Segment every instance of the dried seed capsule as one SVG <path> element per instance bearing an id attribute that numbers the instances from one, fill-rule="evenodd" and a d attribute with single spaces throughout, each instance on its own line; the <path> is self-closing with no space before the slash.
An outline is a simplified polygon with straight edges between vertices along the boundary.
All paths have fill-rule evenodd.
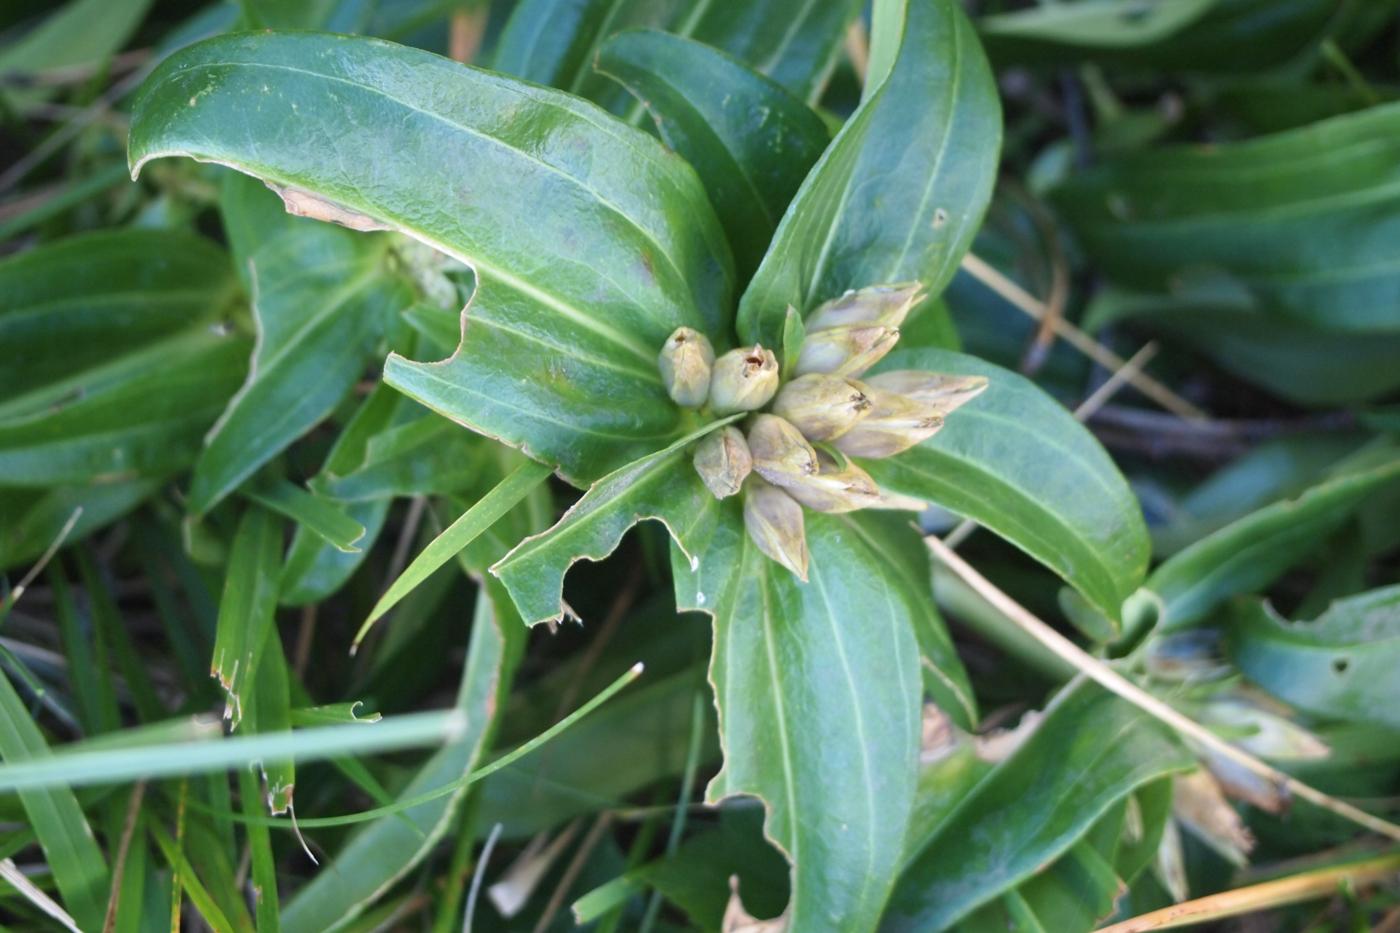
<path id="1" fill-rule="evenodd" d="M 866 381 L 875 388 L 907 397 L 935 409 L 943 418 L 987 389 L 988 381 L 984 376 L 947 375 L 916 370 L 901 370 L 882 373 L 869 377 Z"/>
<path id="2" fill-rule="evenodd" d="M 807 333 L 801 349 L 795 371 L 798 375 L 817 373 L 858 376 L 885 356 L 896 345 L 900 334 L 896 328 L 879 325 L 847 325 L 822 329 Z"/>
<path id="3" fill-rule="evenodd" d="M 848 456 L 878 459 L 895 455 L 921 442 L 935 433 L 944 425 L 936 407 L 923 404 L 907 397 L 873 388 L 866 387 L 873 404 L 869 414 L 845 434 L 835 440 L 832 445 Z"/>
<path id="4" fill-rule="evenodd" d="M 875 481 L 862 469 L 849 460 L 843 469 L 831 457 L 818 452 L 819 468 L 817 473 L 799 480 L 786 487 L 788 494 L 802 505 L 815 511 L 832 513 L 846 512 L 879 505 L 881 501 L 881 493 Z"/>
<path id="5" fill-rule="evenodd" d="M 761 552 L 788 569 L 805 582 L 809 560 L 802 507 L 783 490 L 766 482 L 757 476 L 751 476 L 745 486 L 744 519 L 747 532 Z"/>
<path id="6" fill-rule="evenodd" d="M 756 344 L 753 348 L 732 350 L 718 358 L 714 363 L 709 398 L 711 408 L 718 414 L 757 410 L 769 402 L 777 390 L 780 376 L 778 363 L 773 353 Z"/>
<path id="7" fill-rule="evenodd" d="M 773 411 L 796 427 L 807 438 L 814 441 L 831 440 L 847 432 L 870 412 L 873 404 L 859 383 L 839 376 L 820 374 L 812 374 L 797 378 L 784 385 L 775 398 Z"/>
<path id="8" fill-rule="evenodd" d="M 688 327 L 679 327 L 670 335 L 659 354 L 658 364 L 667 393 L 678 406 L 697 408 L 704 404 L 709 394 L 714 353 L 709 340 L 702 334 Z"/>
<path id="9" fill-rule="evenodd" d="M 763 414 L 756 417 L 748 433 L 747 442 L 754 470 L 770 482 L 779 485 L 787 485 L 796 480 L 817 473 L 818 463 L 816 451 L 798 429 L 784 419 L 775 415 Z"/>
<path id="10" fill-rule="evenodd" d="M 825 328 L 852 325 L 880 325 L 898 328 L 911 310 L 923 298 L 922 285 L 916 282 L 875 286 L 850 291 L 821 305 L 806 318 L 805 325 L 808 333 Z"/>
<path id="11" fill-rule="evenodd" d="M 697 446 L 693 458 L 693 464 L 706 486 L 717 499 L 724 499 L 739 492 L 745 479 L 752 470 L 752 460 L 748 445 L 740 431 L 733 426 L 729 425 L 704 437 Z"/>

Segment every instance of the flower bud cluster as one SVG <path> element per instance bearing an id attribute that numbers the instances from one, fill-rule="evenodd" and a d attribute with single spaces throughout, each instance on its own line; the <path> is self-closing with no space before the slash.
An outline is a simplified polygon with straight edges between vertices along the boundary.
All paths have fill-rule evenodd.
<path id="1" fill-rule="evenodd" d="M 987 379 L 908 370 L 881 373 L 863 380 L 859 378 L 895 346 L 902 322 L 923 296 L 918 282 L 850 291 L 820 306 L 806 319 L 806 335 L 789 381 L 780 385 L 780 369 L 774 353 L 760 346 L 732 350 L 716 358 L 708 339 L 691 328 L 679 328 L 660 351 L 659 366 L 668 395 L 682 407 L 705 408 L 717 416 L 753 411 L 743 430 L 732 424 L 707 434 L 695 447 L 693 464 L 709 491 L 720 499 L 744 492 L 743 514 L 748 535 L 762 552 L 806 581 L 808 558 L 802 510 L 836 513 L 882 505 L 886 500 L 874 479 L 851 458 L 877 459 L 896 455 L 936 434 L 950 413 L 986 388 Z"/>

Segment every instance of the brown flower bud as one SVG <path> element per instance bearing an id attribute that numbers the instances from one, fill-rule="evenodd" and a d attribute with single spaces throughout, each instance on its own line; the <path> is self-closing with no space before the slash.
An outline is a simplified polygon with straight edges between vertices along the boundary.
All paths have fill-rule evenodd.
<path id="1" fill-rule="evenodd" d="M 819 469 L 817 473 L 800 479 L 785 488 L 789 495 L 805 507 L 821 512 L 846 512 L 879 505 L 881 501 L 881 493 L 875 481 L 863 469 L 848 461 L 844 467 L 839 466 L 833 458 L 819 452 Z"/>
<path id="2" fill-rule="evenodd" d="M 877 459 L 895 455 L 921 442 L 936 433 L 943 426 L 943 420 L 936 407 L 923 404 L 907 397 L 867 386 L 867 391 L 873 403 L 872 411 L 849 431 L 835 440 L 832 445 L 848 456 Z"/>
<path id="3" fill-rule="evenodd" d="M 773 353 L 756 344 L 753 348 L 732 350 L 721 356 L 714 364 L 709 396 L 710 406 L 718 414 L 757 410 L 767 404 L 777 391 L 780 375 L 778 363 Z"/>
<path id="4" fill-rule="evenodd" d="M 916 370 L 900 370 L 881 373 L 865 380 L 874 388 L 904 396 L 931 407 L 943 418 L 984 391 L 989 383 L 985 376 L 946 375 Z"/>
<path id="5" fill-rule="evenodd" d="M 885 356 L 896 345 L 900 334 L 896 328 L 879 325 L 847 325 L 808 332 L 802 345 L 795 371 L 797 375 L 817 373 L 858 376 Z"/>
<path id="6" fill-rule="evenodd" d="M 799 478 L 815 474 L 819 468 L 816 451 L 796 427 L 781 417 L 764 413 L 756 417 L 748 433 L 747 441 L 752 460 L 753 469 L 771 483 L 787 485 Z"/>
<path id="7" fill-rule="evenodd" d="M 670 335 L 659 354 L 658 364 L 667 393 L 678 406 L 697 408 L 704 404 L 709 393 L 714 353 L 709 340 L 702 334 L 688 327 L 679 327 Z"/>
<path id="8" fill-rule="evenodd" d="M 874 286 L 850 291 L 821 305 L 806 318 L 805 325 L 808 333 L 825 328 L 852 325 L 879 325 L 898 328 L 911 310 L 924 296 L 920 282 Z"/>
<path id="9" fill-rule="evenodd" d="M 814 441 L 831 440 L 847 432 L 870 412 L 873 404 L 859 383 L 839 376 L 820 374 L 810 374 L 793 380 L 784 385 L 774 401 L 774 412 L 791 423 L 807 438 Z"/>
<path id="10" fill-rule="evenodd" d="M 739 492 L 743 482 L 752 470 L 752 460 L 748 446 L 741 432 L 731 424 L 704 436 L 694 451 L 693 464 L 706 486 L 717 499 L 724 499 Z"/>
<path id="11" fill-rule="evenodd" d="M 746 530 L 760 551 L 789 570 L 805 582 L 809 560 L 802 507 L 783 490 L 766 482 L 757 476 L 751 476 L 746 484 L 743 510 Z"/>

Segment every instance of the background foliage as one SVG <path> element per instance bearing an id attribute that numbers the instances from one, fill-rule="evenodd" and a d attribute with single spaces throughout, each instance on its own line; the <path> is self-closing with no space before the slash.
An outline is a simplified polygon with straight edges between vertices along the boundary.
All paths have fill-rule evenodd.
<path id="1" fill-rule="evenodd" d="M 6 929 L 157 930 L 1034 930 L 1153 929 L 1152 911 L 1183 900 L 1188 917 L 1227 928 L 1400 930 L 1400 796 L 1400 452 L 1399 5 L 1395 0 L 875 0 L 70 0 L 0 4 L 0 911 Z M 705 332 L 720 351 L 757 341 L 791 358 L 803 339 L 802 316 L 847 289 L 913 280 L 928 291 L 880 368 L 988 377 L 989 387 L 928 441 L 868 468 L 884 491 L 925 509 L 807 516 L 808 582 L 768 561 L 744 532 L 738 501 L 713 499 L 690 465 L 694 439 L 716 427 L 668 400 L 655 353 L 678 325 Z M 1201 728 L 1190 737 L 1162 722 L 1153 700 Z"/>

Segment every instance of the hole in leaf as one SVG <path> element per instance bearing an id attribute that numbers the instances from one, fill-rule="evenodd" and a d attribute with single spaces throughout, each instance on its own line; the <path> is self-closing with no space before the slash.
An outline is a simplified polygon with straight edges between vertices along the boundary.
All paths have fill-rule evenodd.
<path id="1" fill-rule="evenodd" d="M 1349 659 L 1345 657 L 1340 657 L 1333 660 L 1332 667 L 1335 673 L 1342 674 L 1346 672 L 1350 665 Z"/>

